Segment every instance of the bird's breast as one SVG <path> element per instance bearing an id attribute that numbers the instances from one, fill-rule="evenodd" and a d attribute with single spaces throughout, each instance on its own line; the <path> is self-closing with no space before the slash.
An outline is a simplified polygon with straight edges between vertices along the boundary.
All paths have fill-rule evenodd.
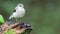
<path id="1" fill-rule="evenodd" d="M 20 18 L 24 16 L 25 15 L 25 11 L 19 11 L 18 13 L 17 11 L 18 18 Z"/>
<path id="2" fill-rule="evenodd" d="M 25 9 L 23 8 L 18 8 L 16 11 L 17 14 L 19 18 L 23 17 L 25 14 Z"/>

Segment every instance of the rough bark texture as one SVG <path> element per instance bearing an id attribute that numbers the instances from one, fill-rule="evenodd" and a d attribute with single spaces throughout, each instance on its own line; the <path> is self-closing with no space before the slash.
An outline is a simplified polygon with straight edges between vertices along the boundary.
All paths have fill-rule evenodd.
<path id="1" fill-rule="evenodd" d="M 15 33 L 15 34 L 19 34 L 20 32 L 20 34 L 24 32 L 26 29 L 27 28 L 20 28 L 20 26 L 17 26 L 19 23 L 19 22 L 9 25 L 8 26 L 8 21 L 7 21 L 2 25 L 0 27 L 2 28 L 2 32 L 1 30 L 0 34 L 3 34 L 7 31 L 5 30 L 9 30 L 13 29 Z M 16 25 L 17 27 L 15 27 Z M 13 28 L 14 27 L 16 28 Z"/>

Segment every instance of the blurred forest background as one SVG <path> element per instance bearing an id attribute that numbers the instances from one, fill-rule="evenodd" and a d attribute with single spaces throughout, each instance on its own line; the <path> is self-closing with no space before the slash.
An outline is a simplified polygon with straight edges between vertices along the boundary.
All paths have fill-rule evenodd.
<path id="1" fill-rule="evenodd" d="M 4 16 L 5 20 L 8 20 L 8 17 L 13 13 L 14 9 L 18 3 L 23 3 L 24 5 L 25 10 L 26 8 L 26 15 L 22 18 L 23 22 L 27 22 L 27 23 L 31 24 L 34 29 L 33 30 L 31 33 L 32 34 L 60 34 L 60 0 L 0 0 L 0 14 L 2 14 Z"/>

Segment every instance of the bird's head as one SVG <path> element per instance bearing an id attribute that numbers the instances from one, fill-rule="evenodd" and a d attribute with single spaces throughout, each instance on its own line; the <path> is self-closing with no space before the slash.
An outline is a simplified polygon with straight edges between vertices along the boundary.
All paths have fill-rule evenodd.
<path id="1" fill-rule="evenodd" d="M 24 8 L 24 5 L 21 3 L 19 3 L 15 9 L 17 10 L 19 7 Z"/>
<path id="2" fill-rule="evenodd" d="M 19 7 L 23 7 L 25 6 L 21 3 L 19 3 L 18 5 Z"/>

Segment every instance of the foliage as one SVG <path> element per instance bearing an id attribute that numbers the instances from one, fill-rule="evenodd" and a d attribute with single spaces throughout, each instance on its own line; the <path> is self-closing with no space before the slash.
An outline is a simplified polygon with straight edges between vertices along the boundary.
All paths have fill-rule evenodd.
<path id="1" fill-rule="evenodd" d="M 2 15 L 0 15 L 0 24 L 4 24 L 4 19 Z"/>

